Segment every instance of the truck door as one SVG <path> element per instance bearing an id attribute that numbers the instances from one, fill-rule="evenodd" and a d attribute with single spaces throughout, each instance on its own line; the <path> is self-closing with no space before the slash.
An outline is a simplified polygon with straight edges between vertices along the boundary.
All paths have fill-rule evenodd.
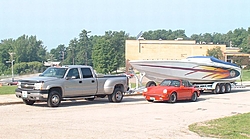
<path id="1" fill-rule="evenodd" d="M 82 86 L 83 84 L 81 78 L 80 80 L 80 76 L 78 68 L 71 68 L 68 72 L 66 76 L 66 81 L 64 83 L 65 94 L 63 95 L 66 97 L 78 96 L 82 94 L 83 86 Z"/>
<path id="2" fill-rule="evenodd" d="M 87 68 L 81 68 L 82 75 L 82 79 L 83 83 L 82 82 L 83 88 L 82 92 L 84 96 L 88 95 L 95 95 L 97 92 L 97 81 L 95 77 L 93 76 L 92 71 L 90 68 L 86 67 Z"/>

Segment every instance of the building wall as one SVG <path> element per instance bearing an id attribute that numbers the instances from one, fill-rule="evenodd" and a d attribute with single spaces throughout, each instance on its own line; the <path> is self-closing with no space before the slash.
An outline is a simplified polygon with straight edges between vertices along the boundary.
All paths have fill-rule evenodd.
<path id="1" fill-rule="evenodd" d="M 207 50 L 210 49 L 214 48 L 218 46 L 222 48 L 221 49 L 223 53 L 223 56 L 226 49 L 226 45 L 220 44 L 196 44 L 195 41 L 191 40 L 139 40 L 126 40 L 125 49 L 125 56 L 126 60 L 173 60 L 184 59 L 190 56 L 204 56 L 207 54 Z"/>

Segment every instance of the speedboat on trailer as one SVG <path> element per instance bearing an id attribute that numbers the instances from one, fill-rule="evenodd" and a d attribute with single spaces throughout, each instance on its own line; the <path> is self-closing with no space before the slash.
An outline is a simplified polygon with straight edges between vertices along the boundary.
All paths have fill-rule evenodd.
<path id="1" fill-rule="evenodd" d="M 133 60 L 129 61 L 130 64 L 133 68 L 141 73 L 145 73 L 145 77 L 146 77 L 151 80 L 158 82 L 160 82 L 164 79 L 169 78 L 175 78 L 188 80 L 192 83 L 205 83 L 222 82 L 226 82 L 230 83 L 235 82 L 235 81 L 240 79 L 241 73 L 241 68 L 235 64 L 227 62 L 208 56 L 193 56 L 182 60 Z"/>

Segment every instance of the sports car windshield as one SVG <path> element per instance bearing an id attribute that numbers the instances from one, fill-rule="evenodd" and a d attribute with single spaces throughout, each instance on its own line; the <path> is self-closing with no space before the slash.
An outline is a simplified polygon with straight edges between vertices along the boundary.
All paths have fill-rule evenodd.
<path id="1" fill-rule="evenodd" d="M 178 80 L 172 80 L 167 79 L 163 80 L 160 84 L 160 86 L 172 86 L 179 87 L 180 85 L 180 81 Z"/>
<path id="2" fill-rule="evenodd" d="M 52 77 L 63 78 L 67 70 L 67 68 L 56 68 L 52 67 L 54 68 L 49 68 L 44 71 L 40 76 L 48 77 Z"/>

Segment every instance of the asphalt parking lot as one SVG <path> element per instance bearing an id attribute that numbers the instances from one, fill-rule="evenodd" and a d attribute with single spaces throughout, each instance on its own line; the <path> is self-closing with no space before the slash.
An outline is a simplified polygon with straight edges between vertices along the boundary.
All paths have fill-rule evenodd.
<path id="1" fill-rule="evenodd" d="M 0 120 L 0 139 L 9 139 L 22 138 L 31 139 L 64 138 L 77 138 L 81 139 L 83 138 L 92 139 L 101 138 L 122 139 L 126 138 L 141 139 L 146 139 L 185 138 L 204 138 L 188 130 L 188 125 L 197 122 L 243 113 L 250 112 L 250 88 L 236 89 L 232 93 L 224 94 L 214 94 L 206 93 L 201 95 L 197 102 L 181 101 L 174 104 L 158 102 L 152 103 L 146 102 L 142 96 L 125 96 L 122 103 L 109 103 L 107 99 L 108 98 L 98 99 L 91 102 L 83 100 L 72 102 L 67 101 L 62 103 L 59 108 L 53 108 L 47 107 L 46 103 L 36 103 L 32 106 L 28 106 L 23 104 L 7 105 L 0 106 L 1 117 Z"/>

